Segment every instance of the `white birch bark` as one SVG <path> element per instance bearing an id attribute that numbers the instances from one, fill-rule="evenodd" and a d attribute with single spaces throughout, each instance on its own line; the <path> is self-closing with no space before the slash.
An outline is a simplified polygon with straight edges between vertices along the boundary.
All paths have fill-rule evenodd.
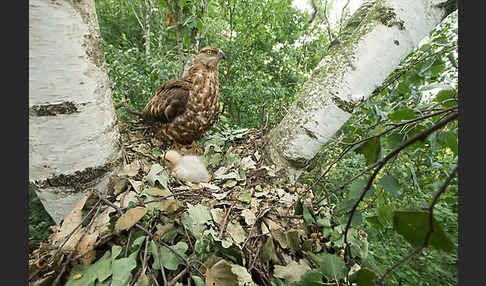
<path id="1" fill-rule="evenodd" d="M 29 180 L 38 187 L 37 193 L 47 211 L 58 224 L 88 188 L 97 188 L 101 191 L 106 190 L 106 184 L 121 156 L 120 137 L 117 126 L 117 121 L 106 71 L 102 40 L 100 35 L 94 0 L 69 1 L 65 0 L 29 0 Z"/>
<path id="2" fill-rule="evenodd" d="M 335 134 L 351 116 L 355 104 L 362 100 L 366 100 L 391 72 L 397 67 L 401 60 L 417 47 L 420 41 L 429 34 L 434 27 L 451 12 L 452 1 L 422 0 L 376 0 L 364 2 L 349 20 L 352 24 L 345 28 L 340 37 L 341 45 L 333 45 L 298 93 L 296 101 L 280 124 L 268 133 L 266 149 L 269 159 L 284 170 L 292 183 L 301 175 L 303 168 Z"/>

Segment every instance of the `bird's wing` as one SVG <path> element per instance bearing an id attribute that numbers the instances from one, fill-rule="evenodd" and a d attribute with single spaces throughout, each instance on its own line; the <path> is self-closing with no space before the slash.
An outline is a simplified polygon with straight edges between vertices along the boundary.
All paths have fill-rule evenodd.
<path id="1" fill-rule="evenodd" d="M 166 123 L 173 121 L 176 117 L 185 111 L 189 96 L 189 92 L 191 84 L 190 82 L 183 80 L 169 80 L 159 87 L 159 88 L 155 94 L 142 111 L 144 118 L 148 120 L 157 120 Z"/>

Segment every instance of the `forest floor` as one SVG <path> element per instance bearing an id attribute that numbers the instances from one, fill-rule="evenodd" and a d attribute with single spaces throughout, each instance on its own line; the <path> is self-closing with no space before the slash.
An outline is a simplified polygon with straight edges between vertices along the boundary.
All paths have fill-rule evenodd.
<path id="1" fill-rule="evenodd" d="M 263 157 L 264 138 L 258 129 L 214 130 L 197 143 L 205 151 L 201 158 L 212 177 L 208 183 L 186 183 L 174 177 L 164 157 L 168 144 L 156 138 L 154 129 L 137 121 L 118 123 L 122 138 L 124 163 L 112 178 L 106 190 L 89 190 L 59 227 L 53 226 L 53 235 L 33 252 L 29 261 L 29 285 L 131 285 L 175 285 L 179 283 L 190 285 L 189 279 L 196 285 L 270 285 L 279 281 L 287 285 L 305 278 L 317 265 L 305 254 L 323 251 L 342 255 L 344 244 L 331 242 L 329 235 L 323 236 L 322 227 L 334 228 L 332 221 L 315 220 L 313 213 L 332 213 L 333 209 L 322 205 L 313 205 L 313 194 L 308 184 L 286 184 L 275 167 L 266 163 Z M 360 233 L 354 237 L 363 240 L 366 234 Z"/>

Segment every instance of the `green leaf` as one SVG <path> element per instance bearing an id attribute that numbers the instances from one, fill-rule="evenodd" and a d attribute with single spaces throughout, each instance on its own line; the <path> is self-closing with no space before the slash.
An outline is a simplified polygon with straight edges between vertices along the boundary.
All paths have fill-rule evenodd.
<path id="1" fill-rule="evenodd" d="M 198 276 L 192 275 L 191 276 L 192 280 L 193 280 L 195 285 L 198 286 L 205 286 L 205 284 L 202 278 Z"/>
<path id="2" fill-rule="evenodd" d="M 167 173 L 160 164 L 153 164 L 150 171 L 149 172 L 143 179 L 143 180 L 148 182 L 151 186 L 155 186 L 155 185 L 157 181 L 165 188 L 167 188 L 168 180 L 169 182 L 169 177 Z"/>
<path id="3" fill-rule="evenodd" d="M 351 226 L 356 226 L 361 224 L 362 222 L 362 215 L 360 211 L 356 210 L 355 211 L 351 220 Z M 346 225 L 349 218 L 350 214 L 346 214 L 346 215 L 339 218 L 338 221 L 339 224 Z"/>
<path id="4" fill-rule="evenodd" d="M 366 159 L 367 165 L 371 165 L 377 161 L 380 155 L 381 150 L 380 137 L 375 137 L 368 140 L 362 145 L 360 145 L 360 147 L 356 149 L 356 151 L 364 155 L 365 159 Z"/>
<path id="5" fill-rule="evenodd" d="M 289 246 L 291 250 L 296 251 L 300 251 L 301 249 L 299 237 L 299 234 L 297 230 L 291 230 L 286 233 L 287 241 Z"/>
<path id="6" fill-rule="evenodd" d="M 309 225 L 314 224 L 316 223 L 314 219 L 307 206 L 308 205 L 303 205 L 303 215 L 304 223 L 306 226 Z"/>
<path id="7" fill-rule="evenodd" d="M 136 286 L 150 286 L 151 284 L 151 282 L 148 276 L 147 276 L 144 271 L 143 273 L 141 273 L 137 280 L 137 282 L 133 285 Z"/>
<path id="8" fill-rule="evenodd" d="M 124 247 L 122 247 L 118 245 L 113 245 L 112 248 L 112 257 L 111 255 L 112 260 L 115 260 L 121 252 L 123 248 Z"/>
<path id="9" fill-rule="evenodd" d="M 444 132 L 440 133 L 438 137 L 438 141 L 441 146 L 446 148 L 450 148 L 454 155 L 457 155 L 458 151 L 458 137 L 456 133 L 452 131 L 448 131 L 450 132 Z"/>
<path id="10" fill-rule="evenodd" d="M 263 247 L 261 248 L 260 253 L 260 260 L 262 263 L 266 263 L 271 260 L 272 260 L 277 263 L 279 263 L 279 261 L 275 251 L 275 246 L 272 237 L 267 237 L 266 241 Z"/>
<path id="11" fill-rule="evenodd" d="M 371 216 L 366 218 L 366 219 L 370 224 L 371 226 L 377 230 L 382 231 L 384 230 L 384 227 L 380 222 L 378 218 L 378 216 Z"/>
<path id="12" fill-rule="evenodd" d="M 447 89 L 443 90 L 440 90 L 436 95 L 434 99 L 435 102 L 441 102 L 454 98 L 455 92 L 455 90 L 451 89 Z M 457 103 L 455 100 L 451 100 L 446 102 L 442 105 L 445 107 L 451 107 L 458 104 Z"/>
<path id="13" fill-rule="evenodd" d="M 342 200 L 336 207 L 336 213 L 346 212 L 349 210 L 351 210 L 354 205 L 356 201 L 356 199 L 344 199 L 346 200 Z"/>
<path id="14" fill-rule="evenodd" d="M 316 271 L 310 271 L 302 276 L 300 281 L 291 284 L 291 286 L 320 286 L 324 284 L 322 282 L 323 276 L 320 272 Z"/>
<path id="15" fill-rule="evenodd" d="M 393 217 L 393 208 L 387 205 L 382 205 L 384 206 L 377 207 L 376 210 L 379 222 L 384 226 L 386 226 L 392 223 Z"/>
<path id="16" fill-rule="evenodd" d="M 407 108 L 403 108 L 405 109 L 398 110 L 388 115 L 388 118 L 394 122 L 398 122 L 400 121 L 407 120 L 415 118 L 415 112 L 413 109 Z"/>
<path id="17" fill-rule="evenodd" d="M 110 251 L 108 251 L 110 250 L 106 251 L 104 255 L 94 264 L 97 270 L 97 277 L 99 281 L 103 281 L 112 275 L 112 261 Z"/>
<path id="18" fill-rule="evenodd" d="M 186 212 L 184 213 L 182 221 L 183 224 L 196 239 L 200 239 L 204 230 L 206 229 L 206 224 L 211 224 L 212 217 L 210 211 L 205 206 L 201 205 L 192 206 L 189 202 L 187 205 L 188 208 Z"/>
<path id="19" fill-rule="evenodd" d="M 412 165 L 410 165 L 410 169 L 409 167 L 411 173 L 412 179 L 414 183 L 414 184 L 417 188 L 420 192 L 421 191 L 420 184 L 419 186 L 418 182 L 414 166 Z"/>
<path id="20" fill-rule="evenodd" d="M 389 146 L 389 148 L 393 150 L 394 149 L 398 147 L 402 142 L 404 138 L 405 137 L 397 132 L 394 132 L 392 133 L 386 137 L 386 140 Z"/>
<path id="21" fill-rule="evenodd" d="M 93 273 L 92 269 L 92 265 L 88 265 L 78 264 L 73 268 L 66 284 L 64 285 L 71 286 L 82 286 L 86 285 L 87 286 L 94 285 L 94 283 L 96 279 L 97 278 L 95 273 Z"/>
<path id="22" fill-rule="evenodd" d="M 349 194 L 351 198 L 355 198 L 356 200 L 360 196 L 367 183 L 367 181 L 360 179 L 361 180 L 356 180 L 352 182 L 349 186 Z"/>
<path id="23" fill-rule="evenodd" d="M 332 279 L 337 281 L 346 277 L 347 269 L 343 260 L 339 257 L 335 255 L 326 253 L 321 253 L 317 255 L 310 252 L 305 253 L 318 265 L 320 270 L 327 278 Z"/>
<path id="24" fill-rule="evenodd" d="M 273 278 L 271 282 L 271 285 L 274 286 L 285 286 L 284 282 L 281 279 L 277 278 Z M 292 284 L 293 285 L 296 283 Z"/>
<path id="25" fill-rule="evenodd" d="M 112 263 L 113 276 L 111 286 L 121 286 L 128 285 L 132 277 L 131 269 L 132 270 L 137 267 L 137 262 L 136 262 L 138 251 L 131 254 L 125 258 L 115 259 Z"/>
<path id="26" fill-rule="evenodd" d="M 409 93 L 410 91 L 410 87 L 408 82 L 404 81 L 403 81 L 399 83 L 397 87 L 397 90 L 400 94 L 405 95 Z"/>
<path id="27" fill-rule="evenodd" d="M 356 180 L 349 185 L 349 194 L 350 198 L 354 198 L 355 199 L 359 198 L 365 187 L 368 182 L 368 180 L 361 179 L 357 180 Z M 367 198 L 373 195 L 374 191 L 374 187 L 373 184 L 363 198 Z"/>
<path id="28" fill-rule="evenodd" d="M 410 243 L 414 246 L 422 246 L 425 240 L 427 234 L 430 228 L 430 215 L 428 212 L 420 211 L 395 211 L 393 215 L 393 226 L 396 232 L 400 234 Z M 430 236 L 429 245 L 434 248 L 448 252 L 452 252 L 455 246 L 443 230 L 437 221 L 433 217 L 433 231 Z"/>
<path id="29" fill-rule="evenodd" d="M 357 286 L 374 286 L 375 284 L 375 280 L 379 277 L 377 273 L 373 270 L 365 267 L 362 267 L 360 270 L 354 273 L 350 276 L 350 282 L 357 283 Z"/>
<path id="30" fill-rule="evenodd" d="M 179 267 L 177 266 L 186 263 L 182 260 L 175 254 L 166 247 L 160 245 L 160 251 L 162 258 L 162 264 L 166 269 L 171 270 L 175 270 Z M 151 241 L 150 246 L 150 250 L 153 256 L 154 262 L 153 260 L 152 267 L 154 269 L 160 269 L 160 262 L 158 249 L 157 244 L 153 241 Z M 171 248 L 183 257 L 187 257 L 184 253 L 188 250 L 188 245 L 184 242 L 180 241 L 175 245 L 171 246 Z"/>
<path id="31" fill-rule="evenodd" d="M 400 189 L 400 186 L 397 179 L 394 177 L 390 175 L 385 175 L 384 178 L 383 176 L 379 182 L 379 183 L 383 188 L 385 191 L 391 193 L 394 197 L 398 197 L 398 193 Z"/>
<path id="32" fill-rule="evenodd" d="M 318 217 L 316 223 L 319 227 L 322 227 L 327 228 L 331 227 L 331 222 L 330 217 Z"/>
<path id="33" fill-rule="evenodd" d="M 302 215 L 303 213 L 303 204 L 301 200 L 299 199 L 301 198 L 299 198 L 296 203 L 296 205 L 294 211 L 294 215 Z"/>

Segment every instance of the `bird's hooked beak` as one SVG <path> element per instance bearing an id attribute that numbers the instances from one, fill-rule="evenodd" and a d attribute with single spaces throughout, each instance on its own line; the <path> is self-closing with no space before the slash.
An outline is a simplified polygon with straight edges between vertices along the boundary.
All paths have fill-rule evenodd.
<path id="1" fill-rule="evenodd" d="M 221 58 L 224 60 L 226 59 L 226 57 L 223 51 L 220 51 L 219 56 Z"/>

